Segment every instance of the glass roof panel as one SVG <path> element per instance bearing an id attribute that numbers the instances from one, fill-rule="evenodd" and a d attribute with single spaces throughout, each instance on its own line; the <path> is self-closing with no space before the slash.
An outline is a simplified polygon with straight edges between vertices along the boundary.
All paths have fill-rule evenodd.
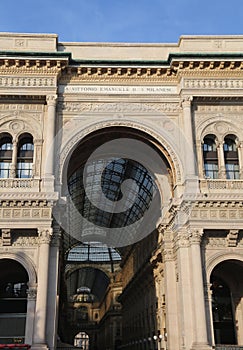
<path id="1" fill-rule="evenodd" d="M 68 183 L 69 199 L 75 206 L 81 216 L 96 226 L 107 228 L 118 228 L 125 227 L 138 221 L 144 214 L 149 207 L 157 188 L 154 180 L 146 168 L 136 161 L 120 158 L 122 159 L 112 159 L 107 166 L 107 160 L 98 159 L 84 169 L 87 173 L 83 174 L 83 166 L 77 169 L 70 177 Z M 103 203 L 101 198 L 100 185 L 105 196 L 109 201 L 114 201 L 114 205 L 122 198 L 121 185 L 127 179 L 135 180 L 129 188 L 126 203 L 129 204 L 129 209 L 120 213 L 115 213 L 110 210 L 110 204 Z M 74 237 L 80 237 L 79 232 L 85 232 L 84 221 L 81 225 L 79 216 L 70 210 L 69 217 L 70 227 L 69 232 L 75 232 Z M 91 190 L 91 199 L 95 202 L 100 202 L 104 209 L 102 210 L 93 205 L 85 193 L 83 180 L 85 177 L 85 183 Z M 135 191 L 136 186 L 138 187 L 138 195 Z M 134 202 L 134 193 L 137 194 Z"/>
<path id="2" fill-rule="evenodd" d="M 120 255 L 114 248 L 110 248 L 106 245 L 99 242 L 94 242 L 90 243 L 83 243 L 76 246 L 70 249 L 67 256 L 67 261 L 70 262 L 89 262 L 110 263 L 116 263 L 120 261 L 121 260 L 121 256 Z"/>

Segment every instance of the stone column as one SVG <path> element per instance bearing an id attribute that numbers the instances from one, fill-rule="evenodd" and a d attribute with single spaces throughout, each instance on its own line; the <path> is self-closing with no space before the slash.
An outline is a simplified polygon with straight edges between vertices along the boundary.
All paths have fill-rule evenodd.
<path id="1" fill-rule="evenodd" d="M 191 281 L 191 265 L 189 259 L 189 234 L 185 229 L 181 229 L 178 233 L 176 238 L 177 260 L 178 265 L 177 278 L 178 307 L 179 321 L 180 346 L 179 349 L 187 350 L 191 348 L 192 343 L 193 339 L 193 311 L 192 300 L 194 291 L 192 290 Z"/>
<path id="2" fill-rule="evenodd" d="M 192 349 L 211 349 L 208 343 L 206 317 L 205 306 L 204 288 L 202 271 L 201 248 L 200 244 L 203 232 L 198 230 L 193 230 L 190 237 L 191 264 L 192 276 L 193 303 L 194 307 L 194 340 L 193 344 Z"/>
<path id="3" fill-rule="evenodd" d="M 52 229 L 50 228 L 40 228 L 38 229 L 40 243 L 39 248 L 38 273 L 38 284 L 37 293 L 36 308 L 34 330 L 34 344 L 32 348 L 33 350 L 42 349 L 48 349 L 46 342 L 46 328 L 47 306 L 48 284 L 49 258 L 50 241 L 51 239 Z"/>
<path id="4" fill-rule="evenodd" d="M 184 134 L 185 140 L 183 140 L 184 142 L 184 154 L 185 164 L 186 170 L 185 168 L 186 178 L 190 178 L 194 177 L 196 173 L 195 164 L 194 143 L 193 138 L 191 110 L 191 105 L 192 97 L 188 96 L 183 98 L 181 105 L 182 105 L 183 113 Z"/>
<path id="5" fill-rule="evenodd" d="M 219 141 L 217 145 L 218 162 L 219 172 L 219 179 L 226 179 L 225 158 L 224 160 L 224 141 Z"/>
<path id="6" fill-rule="evenodd" d="M 211 283 L 207 283 L 205 287 L 206 293 L 206 317 L 209 322 L 207 325 L 207 328 L 209 337 L 209 341 L 212 346 L 215 346 L 214 333 L 213 321 L 212 304 L 212 296 Z"/>
<path id="7" fill-rule="evenodd" d="M 13 144 L 12 157 L 12 162 L 10 168 L 10 176 L 11 178 L 15 178 L 17 175 L 17 141 L 15 140 L 13 140 Z"/>
<path id="8" fill-rule="evenodd" d="M 49 268 L 48 275 L 49 273 L 48 288 L 48 299 L 47 303 L 48 311 L 47 325 L 46 329 L 47 329 L 46 337 L 50 348 L 55 348 L 56 344 L 58 320 L 58 313 L 59 291 L 59 287 L 58 283 L 59 277 L 59 256 L 60 234 L 60 227 L 55 221 L 53 224 L 53 233 L 50 245 L 50 251 Z"/>
<path id="9" fill-rule="evenodd" d="M 30 286 L 27 292 L 27 313 L 26 317 L 25 336 L 25 343 L 28 344 L 32 345 L 33 341 L 33 333 L 35 316 L 36 298 L 36 296 L 37 292 L 36 287 Z"/>
<path id="10" fill-rule="evenodd" d="M 166 328 L 168 336 L 167 340 L 168 344 L 168 349 L 179 349 L 179 344 L 180 336 L 179 338 L 178 320 L 179 310 L 178 312 L 177 297 L 177 284 L 176 279 L 175 256 L 173 246 L 173 232 L 168 231 L 164 233 L 163 244 L 163 255 L 164 267 L 165 289 L 165 299 L 166 321 Z M 161 334 L 163 334 L 162 329 L 161 330 Z"/>
<path id="11" fill-rule="evenodd" d="M 198 168 L 199 176 L 200 178 L 204 178 L 205 176 L 204 162 L 202 150 L 202 144 L 201 140 L 197 140 L 196 144 L 198 159 Z"/>
<path id="12" fill-rule="evenodd" d="M 45 151 L 44 174 L 44 186 L 48 192 L 54 190 L 54 182 L 53 184 L 54 178 L 54 153 L 55 149 L 54 145 L 55 135 L 56 113 L 56 111 L 57 95 L 48 95 L 46 99 L 47 99 L 47 118 L 45 126 Z"/>

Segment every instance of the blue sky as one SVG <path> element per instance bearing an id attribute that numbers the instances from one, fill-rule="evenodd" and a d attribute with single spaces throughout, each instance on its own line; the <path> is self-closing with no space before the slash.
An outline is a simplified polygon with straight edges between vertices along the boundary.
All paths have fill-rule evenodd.
<path id="1" fill-rule="evenodd" d="M 130 0 L 14 0 L 10 1 L 2 1 L 0 11 L 0 32 L 52 33 L 59 34 L 59 41 L 122 42 L 177 42 L 180 35 L 197 34 L 243 34 L 243 0 L 210 0 Z"/>

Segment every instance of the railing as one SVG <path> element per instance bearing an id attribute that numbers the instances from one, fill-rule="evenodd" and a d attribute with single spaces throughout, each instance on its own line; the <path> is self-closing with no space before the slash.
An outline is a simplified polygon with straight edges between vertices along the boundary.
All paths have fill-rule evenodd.
<path id="1" fill-rule="evenodd" d="M 28 191 L 30 190 L 35 191 L 39 191 L 40 189 L 40 180 L 38 179 L 23 179 L 19 178 L 15 179 L 4 178 L 0 179 L 0 188 L 1 192 L 5 191 L 6 192 L 12 191 L 11 192 L 21 189 L 21 191 Z"/>
<path id="2" fill-rule="evenodd" d="M 200 180 L 200 187 L 201 191 L 206 192 L 212 193 L 219 192 L 226 192 L 224 191 L 233 192 L 238 192 L 239 190 L 243 190 L 243 180 L 234 180 L 216 179 L 203 179 L 205 180 Z"/>

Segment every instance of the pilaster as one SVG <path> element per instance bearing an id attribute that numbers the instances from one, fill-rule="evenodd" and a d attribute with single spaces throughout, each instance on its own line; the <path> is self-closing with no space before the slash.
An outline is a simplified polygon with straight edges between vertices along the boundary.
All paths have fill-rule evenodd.
<path id="1" fill-rule="evenodd" d="M 178 267 L 177 284 L 178 302 L 179 308 L 178 312 L 180 320 L 179 329 L 180 334 L 180 338 L 179 349 L 183 350 L 185 349 L 189 349 L 192 343 L 193 339 L 192 331 L 193 327 L 193 312 L 192 303 L 192 297 L 193 299 L 191 284 L 191 273 L 190 252 L 189 235 L 185 228 L 182 228 L 177 234 L 176 239 L 176 244 Z"/>
<path id="2" fill-rule="evenodd" d="M 165 230 L 163 237 L 163 243 L 162 247 L 164 266 L 165 290 L 165 304 L 166 324 L 166 328 L 168 336 L 167 339 L 167 344 L 169 349 L 179 349 L 179 337 L 178 312 L 177 295 L 176 266 L 174 249 L 174 245 L 173 232 L 169 230 Z"/>
<path id="3" fill-rule="evenodd" d="M 36 306 L 35 318 L 34 331 L 34 344 L 32 348 L 33 350 L 42 349 L 47 349 L 46 338 L 46 329 L 47 307 L 48 283 L 49 259 L 50 244 L 52 233 L 52 228 L 41 227 L 38 229 L 39 239 L 39 249 L 38 272 L 38 284 Z"/>
<path id="4" fill-rule="evenodd" d="M 193 137 L 192 124 L 191 109 L 191 105 L 193 98 L 192 96 L 186 96 L 182 98 L 181 104 L 183 112 L 183 117 L 184 133 L 185 137 L 184 144 L 184 150 L 185 164 L 186 168 L 185 170 L 187 178 L 189 178 L 195 176 L 195 163 L 194 146 Z"/>
<path id="5" fill-rule="evenodd" d="M 25 330 L 26 328 L 25 337 L 25 343 L 28 344 L 32 344 L 33 340 L 34 323 L 35 319 L 35 315 L 36 301 L 37 291 L 36 286 L 29 286 L 29 288 L 27 292 L 27 308 L 26 321 L 26 325 Z"/>
<path id="6" fill-rule="evenodd" d="M 192 284 L 193 296 L 192 301 L 194 313 L 194 319 L 193 328 L 194 330 L 193 335 L 193 339 L 192 350 L 200 349 L 201 350 L 206 350 L 211 348 L 208 343 L 207 329 L 206 316 L 205 305 L 204 288 L 202 271 L 201 248 L 201 239 L 203 234 L 203 230 L 192 229 L 190 233 L 190 242 L 191 262 L 192 280 Z"/>
<path id="7" fill-rule="evenodd" d="M 54 189 L 54 167 L 55 135 L 56 113 L 57 95 L 49 95 L 46 97 L 47 105 L 47 119 L 45 127 L 45 155 L 44 178 L 44 186 L 46 190 L 53 191 Z"/>
<path id="8" fill-rule="evenodd" d="M 59 291 L 59 287 L 58 283 L 59 279 L 59 256 L 60 236 L 61 238 L 60 231 L 60 227 L 55 220 L 53 223 L 53 233 L 51 238 L 50 247 L 49 269 L 48 274 L 48 293 L 47 306 L 48 312 L 46 332 L 46 338 L 50 348 L 55 348 L 56 344 L 56 338 L 58 323 L 58 311 Z"/>

